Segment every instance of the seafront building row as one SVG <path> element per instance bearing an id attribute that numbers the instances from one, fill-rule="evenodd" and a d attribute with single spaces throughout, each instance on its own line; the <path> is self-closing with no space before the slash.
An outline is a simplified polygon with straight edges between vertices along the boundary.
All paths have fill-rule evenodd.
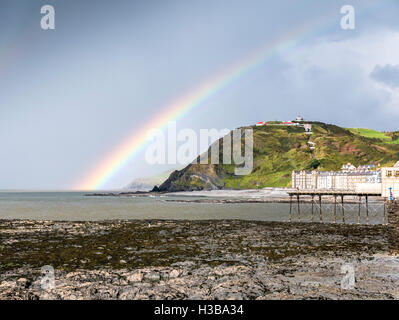
<path id="1" fill-rule="evenodd" d="M 384 167 L 377 170 L 375 165 L 369 165 L 356 167 L 349 163 L 343 166 L 341 171 L 320 171 L 316 170 L 310 171 L 292 171 L 292 188 L 300 190 L 323 190 L 346 191 L 353 191 L 359 193 L 364 192 L 381 193 L 382 197 L 390 197 L 391 193 L 393 197 L 399 197 L 399 160 L 394 167 Z"/>

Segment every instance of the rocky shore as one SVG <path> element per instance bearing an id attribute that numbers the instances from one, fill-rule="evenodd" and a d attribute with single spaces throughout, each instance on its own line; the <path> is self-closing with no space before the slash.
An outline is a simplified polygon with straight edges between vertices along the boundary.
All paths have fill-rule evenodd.
<path id="1" fill-rule="evenodd" d="M 0 299 L 399 299 L 399 258 L 388 255 L 387 226 L 345 225 L 302 223 L 255 222 L 234 220 L 190 221 L 178 221 L 166 220 L 152 221 L 150 228 L 147 221 L 138 220 L 129 221 L 75 222 L 13 220 L 0 220 Z M 349 263 L 354 267 L 356 281 L 354 288 L 342 289 L 341 282 L 344 275 L 341 271 L 342 266 Z M 46 264 L 55 269 L 53 289 L 43 289 L 41 269 Z"/>

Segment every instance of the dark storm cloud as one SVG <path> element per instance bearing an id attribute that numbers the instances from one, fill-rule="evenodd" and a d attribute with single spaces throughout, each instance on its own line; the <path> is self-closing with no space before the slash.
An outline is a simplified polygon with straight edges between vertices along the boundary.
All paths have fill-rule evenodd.
<path id="1" fill-rule="evenodd" d="M 350 0 L 356 11 L 356 30 L 343 32 L 340 26 L 342 0 L 278 0 L 117 0 L 0 0 L 0 188 L 68 188 L 95 166 L 135 129 L 148 122 L 169 104 L 261 48 L 287 38 L 300 42 L 295 48 L 285 51 L 248 72 L 186 115 L 178 123 L 178 127 L 198 130 L 204 128 L 232 128 L 265 120 L 290 119 L 300 114 L 307 118 L 345 125 L 389 129 L 397 123 L 397 98 L 385 87 L 376 85 L 376 80 L 397 86 L 393 71 L 399 63 L 397 42 L 399 2 L 395 0 Z M 133 177 L 157 174 L 166 170 L 145 164 L 143 154 L 139 154 L 117 173 L 107 187 L 125 186 Z M 40 7 L 45 4 L 54 5 L 56 13 L 56 30 L 44 31 L 40 29 Z M 298 33 L 307 23 L 318 21 L 302 38 Z M 377 64 L 382 67 L 369 76 Z"/>

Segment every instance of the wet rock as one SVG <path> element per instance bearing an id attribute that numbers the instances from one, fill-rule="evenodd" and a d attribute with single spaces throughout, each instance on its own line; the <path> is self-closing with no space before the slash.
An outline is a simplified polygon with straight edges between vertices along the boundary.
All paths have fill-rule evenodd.
<path id="1" fill-rule="evenodd" d="M 171 271 L 169 275 L 170 278 L 177 278 L 181 273 L 182 272 L 176 269 L 175 269 Z"/>
<path id="2" fill-rule="evenodd" d="M 152 281 L 158 281 L 160 280 L 160 276 L 159 273 L 155 272 L 150 272 L 145 275 L 145 279 Z"/>
<path id="3" fill-rule="evenodd" d="M 388 255 L 387 228 L 383 226 L 365 226 L 300 223 L 251 222 L 231 220 L 213 221 L 152 221 L 153 228 L 148 228 L 144 221 L 52 222 L 21 220 L 0 220 L 0 299 L 219 299 L 399 299 L 399 275 L 398 258 Z M 341 266 L 347 263 L 354 264 L 356 275 L 355 289 L 343 291 L 340 286 L 342 277 Z M 54 266 L 55 288 L 45 292 L 41 287 L 41 268 L 44 264 Z M 164 236 L 168 241 L 161 241 Z"/>
<path id="4" fill-rule="evenodd" d="M 135 273 L 134 273 L 128 276 L 127 279 L 130 282 L 141 282 L 143 279 L 143 274 L 141 272 L 137 272 Z"/>

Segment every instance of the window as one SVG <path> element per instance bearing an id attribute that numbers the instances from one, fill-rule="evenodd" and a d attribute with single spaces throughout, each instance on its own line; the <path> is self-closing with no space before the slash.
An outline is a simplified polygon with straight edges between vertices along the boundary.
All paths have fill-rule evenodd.
<path id="1" fill-rule="evenodd" d="M 399 177 L 399 171 L 395 171 L 395 177 Z"/>
<path id="2" fill-rule="evenodd" d="M 392 171 L 387 171 L 386 177 L 387 176 L 388 177 L 392 177 Z"/>

